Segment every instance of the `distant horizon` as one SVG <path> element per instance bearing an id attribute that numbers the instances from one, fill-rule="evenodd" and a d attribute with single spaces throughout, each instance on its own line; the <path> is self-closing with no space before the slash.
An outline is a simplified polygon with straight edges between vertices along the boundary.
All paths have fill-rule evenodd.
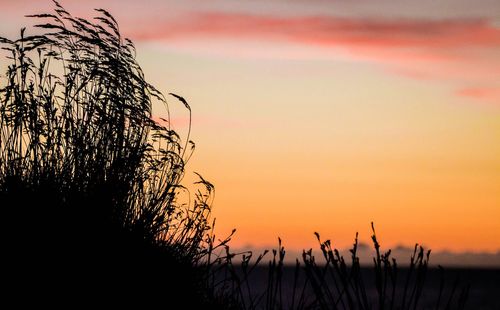
<path id="1" fill-rule="evenodd" d="M 432 269 L 442 265 L 446 268 L 477 268 L 500 269 L 500 250 L 493 252 L 450 251 L 444 250 L 435 251 L 422 245 L 425 250 L 431 250 L 429 265 Z M 400 266 L 408 266 L 410 262 L 410 258 L 413 252 L 414 247 L 399 245 L 401 246 L 389 247 L 383 246 L 381 250 L 384 252 L 391 249 L 392 257 L 394 257 Z M 373 267 L 373 261 L 374 249 L 370 244 L 360 243 L 358 246 L 358 253 L 361 265 L 365 267 Z M 235 253 L 251 251 L 255 257 L 262 253 L 266 250 L 270 251 L 278 246 L 276 245 L 261 246 L 257 247 L 248 244 L 240 248 L 232 248 Z M 288 248 L 285 241 L 283 245 L 286 252 L 285 263 L 294 265 L 297 257 L 301 261 L 302 251 L 307 249 Z M 350 247 L 338 249 L 341 254 L 345 257 L 347 263 L 350 263 Z M 312 250 L 319 262 L 323 262 L 323 258 L 318 247 L 312 249 Z M 272 257 L 272 252 L 267 253 L 268 258 Z"/>
<path id="2" fill-rule="evenodd" d="M 152 0 L 146 4 L 131 0 L 91 1 L 61 0 L 61 4 L 75 16 L 90 17 L 95 15 L 93 8 L 105 8 L 117 19 L 123 36 L 131 38 L 137 49 L 137 59 L 149 81 L 165 94 L 173 92 L 187 98 L 193 111 L 192 138 L 197 148 L 187 167 L 184 185 L 189 186 L 195 179 L 194 170 L 214 184 L 216 192 L 213 208 L 217 237 L 226 237 L 234 227 L 238 231 L 232 242 L 233 248 L 272 246 L 280 235 L 286 247 L 299 250 L 316 246 L 314 230 L 335 241 L 338 248 L 350 247 L 358 230 L 361 243 L 370 244 L 370 223 L 374 222 L 383 247 L 421 243 L 436 252 L 489 254 L 498 258 L 500 251 L 500 72 L 500 2 L 487 0 L 478 3 L 462 0 L 403 2 L 394 3 L 384 0 L 351 2 L 316 0 L 309 1 L 259 0 L 168 1 Z M 50 12 L 54 6 L 50 0 L 0 0 L 1 37 L 17 38 L 21 27 L 28 26 L 27 34 L 35 32 L 25 15 Z M 178 132 L 184 139 L 189 118 L 182 105 L 169 99 L 172 118 Z M 165 117 L 165 108 L 153 106 L 154 118 Z"/>

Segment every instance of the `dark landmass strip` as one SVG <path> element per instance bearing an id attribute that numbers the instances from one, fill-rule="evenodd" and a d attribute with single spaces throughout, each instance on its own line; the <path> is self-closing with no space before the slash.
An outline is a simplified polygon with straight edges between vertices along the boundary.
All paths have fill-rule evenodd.
<path id="1" fill-rule="evenodd" d="M 459 294 L 460 290 L 469 284 L 470 286 L 465 306 L 466 309 L 500 309 L 500 268 L 444 268 L 444 288 L 441 299 L 440 305 L 445 308 L 452 290 L 456 281 L 458 281 L 455 290 L 455 294 Z M 418 309 L 436 309 L 436 303 L 439 293 L 441 282 L 443 278 L 441 269 L 436 268 L 429 268 L 427 271 L 424 288 Z M 268 283 L 269 268 L 262 266 L 257 266 L 251 273 L 247 284 L 253 298 L 258 298 L 265 293 Z M 283 267 L 282 292 L 284 305 L 289 306 L 292 301 L 294 277 L 295 277 L 295 266 L 287 265 Z M 368 297 L 375 305 L 377 296 L 373 268 L 363 267 L 361 273 Z M 401 266 L 398 271 L 398 286 L 396 290 L 400 292 L 404 290 L 405 280 L 409 269 Z M 298 283 L 295 292 L 296 300 L 301 292 L 303 285 L 304 275 L 304 271 L 301 270 Z M 313 294 L 308 287 L 305 293 L 306 296 L 312 296 Z M 336 289 L 333 284 L 329 283 L 332 291 Z M 236 268 L 240 273 L 241 269 Z"/>

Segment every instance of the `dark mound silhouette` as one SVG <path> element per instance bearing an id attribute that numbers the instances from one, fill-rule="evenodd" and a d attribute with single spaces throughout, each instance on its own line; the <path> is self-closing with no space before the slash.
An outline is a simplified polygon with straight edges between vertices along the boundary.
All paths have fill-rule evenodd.
<path id="1" fill-rule="evenodd" d="M 186 163 L 195 147 L 187 135 L 185 144 L 166 119 L 161 125 L 151 119 L 151 106 L 155 101 L 168 107 L 162 94 L 146 81 L 140 67 L 135 60 L 135 50 L 132 42 L 121 37 L 116 21 L 108 12 L 99 9 L 94 22 L 74 17 L 55 1 L 55 13 L 34 15 L 40 22 L 36 27 L 44 30 L 42 35 L 26 36 L 24 28 L 18 40 L 0 39 L 1 46 L 10 63 L 0 86 L 0 186 L 2 261 L 2 280 L 6 295 L 21 294 L 20 302 L 35 294 L 49 303 L 66 299 L 79 300 L 139 301 L 174 304 L 177 300 L 186 307 L 209 306 L 204 268 L 200 261 L 206 250 L 203 244 L 209 231 L 210 201 L 212 185 L 200 177 L 199 190 L 191 204 L 183 204 L 178 194 L 186 190 L 180 185 Z M 190 110 L 189 105 L 182 97 L 175 95 Z"/>

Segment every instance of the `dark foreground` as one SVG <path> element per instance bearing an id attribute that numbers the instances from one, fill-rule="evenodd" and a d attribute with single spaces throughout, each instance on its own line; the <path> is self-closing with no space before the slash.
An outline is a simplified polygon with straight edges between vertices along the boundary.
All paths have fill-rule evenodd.
<path id="1" fill-rule="evenodd" d="M 500 269 L 458 268 L 446 268 L 443 273 L 439 268 L 429 268 L 426 275 L 424 289 L 420 298 L 417 309 L 457 309 L 456 303 L 457 297 L 467 285 L 470 285 L 464 309 L 500 309 Z M 305 300 L 313 301 L 313 293 L 310 287 L 304 290 L 304 272 L 299 273 L 298 283 L 294 290 L 295 266 L 284 266 L 282 280 L 282 297 L 284 308 L 289 308 L 292 304 L 296 307 L 302 293 Z M 242 288 L 249 292 L 251 297 L 257 299 L 262 298 L 265 304 L 266 291 L 269 286 L 268 279 L 269 269 L 265 267 L 256 267 L 248 279 L 248 287 Z M 372 268 L 363 267 L 361 272 L 367 295 L 372 305 L 376 305 L 377 292 L 375 285 L 375 274 Z M 408 269 L 401 267 L 398 272 L 400 280 L 396 292 L 403 292 Z M 438 306 L 439 291 L 442 284 L 444 288 Z M 338 309 L 348 309 L 347 305 L 339 305 Z M 336 290 L 335 286 L 330 282 L 330 290 Z M 455 296 L 452 301 L 448 304 L 452 292 Z M 390 304 L 384 308 L 391 309 Z M 394 309 L 398 309 L 398 305 L 394 305 Z"/>

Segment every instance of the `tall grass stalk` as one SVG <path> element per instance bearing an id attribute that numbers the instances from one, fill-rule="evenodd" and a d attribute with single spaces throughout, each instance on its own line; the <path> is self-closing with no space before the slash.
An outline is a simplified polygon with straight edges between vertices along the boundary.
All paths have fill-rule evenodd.
<path id="1" fill-rule="evenodd" d="M 391 257 L 391 249 L 383 252 L 372 223 L 373 265 L 371 269 L 361 265 L 358 253 L 358 238 L 357 234 L 349 256 L 346 260 L 339 250 L 333 247 L 330 240 L 322 241 L 319 234 L 315 234 L 319 243 L 321 257 L 316 257 L 311 249 L 303 251 L 302 260 L 296 259 L 295 268 L 287 267 L 284 262 L 286 252 L 279 239 L 278 249 L 273 251 L 266 271 L 256 268 L 268 252 L 261 254 L 255 261 L 251 261 L 252 253 L 240 253 L 241 265 L 234 262 L 237 255 L 229 251 L 221 268 L 227 273 L 220 273 L 220 290 L 237 301 L 241 309 L 368 309 L 465 309 L 469 287 L 461 285 L 457 279 L 451 287 L 445 284 L 445 275 L 442 271 L 439 292 L 435 292 L 426 280 L 430 253 L 417 244 L 414 248 L 409 265 L 403 268 L 398 265 L 395 258 Z M 266 278 L 268 282 L 263 282 L 262 278 Z"/>

